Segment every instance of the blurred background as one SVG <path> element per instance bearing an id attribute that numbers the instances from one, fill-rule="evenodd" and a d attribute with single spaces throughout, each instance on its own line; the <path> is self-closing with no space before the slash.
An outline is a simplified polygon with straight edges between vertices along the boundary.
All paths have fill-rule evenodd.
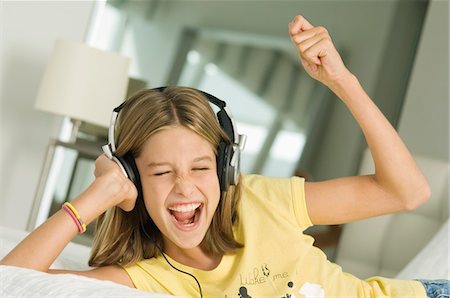
<path id="1" fill-rule="evenodd" d="M 448 163 L 449 127 L 448 23 L 449 5 L 447 0 L 415 1 L 394 0 L 324 1 L 240 1 L 113 0 L 109 1 L 1 1 L 1 131 L 0 224 L 11 228 L 32 229 L 60 207 L 62 202 L 72 199 L 92 181 L 93 161 L 100 152 L 100 145 L 106 144 L 107 124 L 77 121 L 75 141 L 68 141 L 66 132 L 75 126 L 69 113 L 63 115 L 45 112 L 35 107 L 35 100 L 56 39 L 67 39 L 104 51 L 118 54 L 129 59 L 127 95 L 143 87 L 155 87 L 171 84 L 191 86 L 207 91 L 226 101 L 237 122 L 239 132 L 248 135 L 247 145 L 242 157 L 242 171 L 280 177 L 299 175 L 315 181 L 359 173 L 360 165 L 367 144 L 354 120 L 344 106 L 328 89 L 309 78 L 302 68 L 287 33 L 288 23 L 298 14 L 304 15 L 312 24 L 326 26 L 347 67 L 357 76 L 367 92 L 399 132 L 413 154 Z M 332 258 L 341 227 L 318 227 L 311 232 Z M 106 106 L 97 112 L 110 114 L 113 106 Z M 89 243 L 90 239 L 78 239 L 83 243 Z"/>

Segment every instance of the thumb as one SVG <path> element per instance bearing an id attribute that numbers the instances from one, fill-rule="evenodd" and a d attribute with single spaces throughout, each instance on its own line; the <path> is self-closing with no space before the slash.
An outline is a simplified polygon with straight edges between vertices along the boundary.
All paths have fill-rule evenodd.
<path id="1" fill-rule="evenodd" d="M 317 71 L 318 68 L 316 64 L 312 63 L 310 63 L 304 59 L 301 58 L 301 62 L 305 70 L 314 72 Z"/>

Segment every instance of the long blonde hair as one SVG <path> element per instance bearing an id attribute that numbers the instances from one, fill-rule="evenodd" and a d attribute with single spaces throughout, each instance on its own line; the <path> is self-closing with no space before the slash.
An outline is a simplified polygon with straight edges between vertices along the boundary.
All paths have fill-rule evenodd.
<path id="1" fill-rule="evenodd" d="M 183 126 L 190 129 L 212 144 L 216 149 L 221 139 L 230 144 L 230 139 L 220 126 L 206 97 L 200 92 L 191 88 L 173 86 L 160 90 L 148 89 L 140 91 L 128 99 L 120 112 L 116 130 L 117 157 L 129 154 L 134 158 L 139 156 L 146 140 L 155 133 L 168 127 Z M 162 235 L 148 214 L 140 191 L 134 210 L 126 212 L 116 206 L 108 210 L 98 218 L 91 255 L 89 262 L 89 266 L 103 266 L 115 264 L 125 266 L 147 258 L 155 257 L 160 253 L 157 246 L 163 247 Z M 240 183 L 235 186 L 231 185 L 226 192 L 223 192 L 210 226 L 201 244 L 204 251 L 212 255 L 222 255 L 233 251 L 243 246 L 235 240 L 233 233 L 233 226 L 237 220 L 237 208 L 240 195 Z M 148 239 L 144 234 L 143 227 L 152 239 Z"/>

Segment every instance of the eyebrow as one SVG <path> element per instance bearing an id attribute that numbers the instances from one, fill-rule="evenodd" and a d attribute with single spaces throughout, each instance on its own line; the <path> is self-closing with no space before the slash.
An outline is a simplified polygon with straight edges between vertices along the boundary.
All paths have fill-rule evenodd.
<path id="1" fill-rule="evenodd" d="M 164 166 L 169 166 L 172 164 L 169 162 L 151 162 L 146 166 L 151 168 L 153 167 Z M 208 156 L 204 155 L 206 156 L 201 156 L 193 159 L 192 162 L 196 162 L 205 161 L 212 161 L 212 158 L 209 156 Z"/>

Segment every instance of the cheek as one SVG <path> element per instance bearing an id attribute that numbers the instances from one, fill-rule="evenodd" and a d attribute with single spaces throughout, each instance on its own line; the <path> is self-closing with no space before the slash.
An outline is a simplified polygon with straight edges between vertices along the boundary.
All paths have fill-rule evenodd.
<path id="1" fill-rule="evenodd" d="M 202 192 L 206 195 L 210 202 L 211 203 L 215 203 L 212 205 L 217 205 L 218 202 L 220 198 L 221 193 L 219 181 L 217 175 L 212 175 L 207 178 L 209 179 L 205 179 L 198 185 L 201 185 Z"/>
<path id="2" fill-rule="evenodd" d="M 155 211 L 152 213 L 160 214 L 160 208 L 164 206 L 164 201 L 168 194 L 168 188 L 160 184 L 156 184 L 156 185 L 142 181 L 142 187 L 144 200 L 148 213 L 152 214 L 151 210 Z"/>

